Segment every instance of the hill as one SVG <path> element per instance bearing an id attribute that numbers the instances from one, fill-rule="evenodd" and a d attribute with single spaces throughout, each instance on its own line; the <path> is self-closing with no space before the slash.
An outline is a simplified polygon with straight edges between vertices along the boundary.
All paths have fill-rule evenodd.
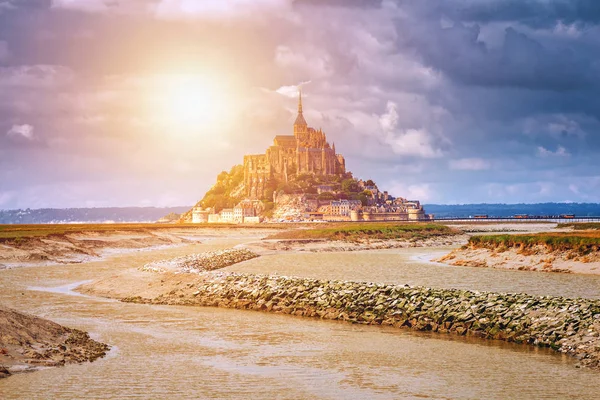
<path id="1" fill-rule="evenodd" d="M 118 223 L 133 222 L 155 222 L 170 213 L 181 214 L 190 208 L 188 207 L 170 207 L 166 208 L 150 207 L 108 207 L 104 208 L 78 208 L 56 209 L 52 208 L 42 209 L 32 209 L 0 210 L 0 224 L 37 224 L 60 223 L 95 223 L 114 222 Z"/>

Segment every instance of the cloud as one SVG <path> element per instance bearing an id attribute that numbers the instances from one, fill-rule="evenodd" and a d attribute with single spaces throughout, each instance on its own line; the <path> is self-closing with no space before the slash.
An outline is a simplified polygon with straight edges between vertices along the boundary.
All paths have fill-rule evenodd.
<path id="1" fill-rule="evenodd" d="M 5 41 L 0 41 L 0 62 L 2 62 L 8 60 L 9 56 L 9 54 L 8 43 Z"/>
<path id="2" fill-rule="evenodd" d="M 16 67 L 8 67 L 0 68 L 0 87 L 19 87 L 42 88 L 51 88 L 70 83 L 74 78 L 73 71 L 69 68 L 63 66 L 53 65 L 23 65 Z"/>
<path id="3" fill-rule="evenodd" d="M 486 170 L 490 168 L 491 166 L 490 162 L 481 158 L 461 158 L 463 159 L 449 160 L 449 168 L 456 170 L 464 170 L 477 171 Z"/>
<path id="4" fill-rule="evenodd" d="M 426 158 L 437 158 L 443 155 L 442 151 L 435 146 L 435 140 L 426 129 L 405 129 L 407 130 L 398 129 L 398 124 L 399 118 L 396 103 L 388 101 L 386 108 L 386 112 L 379 117 L 379 123 L 384 134 L 384 142 L 389 145 L 394 153 L 398 155 L 409 156 L 414 156 Z"/>
<path id="5" fill-rule="evenodd" d="M 34 127 L 28 124 L 24 124 L 22 125 L 13 125 L 12 128 L 7 131 L 6 136 L 11 139 L 16 140 L 20 140 L 33 141 L 35 137 L 34 134 Z"/>
<path id="6" fill-rule="evenodd" d="M 587 115 L 571 115 L 560 113 L 562 114 L 538 115 L 526 118 L 522 123 L 523 133 L 528 136 L 540 139 L 551 138 L 557 140 L 575 140 L 580 141 L 585 140 L 588 135 L 586 131 L 588 126 L 593 126 L 599 121 Z"/>
<path id="7" fill-rule="evenodd" d="M 310 80 L 299 83 L 298 85 L 294 85 L 282 86 L 275 90 L 275 92 L 286 97 L 293 98 L 298 98 L 298 94 L 301 87 L 310 83 L 311 82 Z"/>
<path id="8" fill-rule="evenodd" d="M 52 8 L 59 8 L 72 9 L 91 12 L 105 11 L 108 10 L 111 4 L 115 4 L 115 1 L 103 0 L 52 0 Z"/>
<path id="9" fill-rule="evenodd" d="M 600 24 L 592 22 L 599 6 L 591 0 L 435 0 L 431 1 L 393 0 L 262 0 L 255 1 L 153 0 L 55 0 L 0 0 L 0 38 L 11 53 L 0 61 L 0 176 L 3 188 L 17 191 L 9 206 L 34 204 L 25 187 L 46 181 L 55 188 L 60 183 L 86 182 L 80 191 L 66 199 L 59 189 L 47 197 L 55 205 L 75 205 L 81 198 L 99 202 L 110 189 L 119 190 L 125 179 L 146 189 L 128 192 L 117 199 L 123 204 L 136 204 L 139 198 L 158 198 L 157 178 L 184 194 L 191 204 L 214 182 L 214 173 L 239 162 L 244 153 L 263 152 L 277 134 L 289 133 L 295 116 L 297 85 L 309 79 L 304 106 L 309 125 L 322 128 L 357 176 L 370 177 L 383 185 L 401 179 L 400 195 L 417 198 L 427 196 L 441 202 L 478 200 L 507 202 L 598 199 L 600 184 L 588 185 L 594 172 L 600 170 L 600 108 L 599 85 Z M 201 73 L 215 81 L 231 80 L 232 116 L 209 133 L 186 134 L 157 126 L 149 103 L 165 94 L 142 79 L 146 74 Z M 4 134 L 11 126 L 25 123 L 35 127 L 34 140 Z M 487 192 L 489 182 L 499 185 L 497 191 Z M 478 171 L 465 180 L 463 171 Z M 579 194 L 569 189 L 570 183 L 579 187 Z M 556 187 L 539 184 L 556 180 Z M 188 167 L 177 169 L 181 158 Z M 187 185 L 191 178 L 198 186 Z"/>
<path id="10" fill-rule="evenodd" d="M 422 202 L 427 202 L 435 199 L 437 195 L 428 183 L 416 184 L 404 184 L 395 180 L 390 183 L 389 193 L 394 196 L 399 197 L 403 197 L 410 200 L 418 200 Z"/>
<path id="11" fill-rule="evenodd" d="M 0 14 L 5 10 L 10 11 L 20 9 L 33 9 L 48 8 L 53 0 L 0 0 Z"/>
<path id="12" fill-rule="evenodd" d="M 0 209 L 1 209 L 12 202 L 11 201 L 15 198 L 17 193 L 14 191 L 2 191 L 4 192 L 0 192 Z"/>
<path id="13" fill-rule="evenodd" d="M 164 18 L 224 18 L 250 16 L 254 13 L 273 11 L 281 12 L 287 10 L 292 4 L 292 0 L 204 0 L 200 1 L 196 0 L 161 0 L 154 7 L 154 13 L 157 17 Z"/>
<path id="14" fill-rule="evenodd" d="M 293 68 L 308 78 L 313 79 L 329 77 L 333 74 L 335 69 L 334 62 L 332 57 L 325 48 L 316 46 L 305 46 L 301 49 L 293 49 L 288 46 L 281 45 L 276 48 L 275 55 L 275 62 L 277 66 L 286 69 Z"/>
<path id="15" fill-rule="evenodd" d="M 398 39 L 397 44 L 399 49 L 413 51 L 420 55 L 425 63 L 443 72 L 454 80 L 463 84 L 477 86 L 527 88 L 535 90 L 544 90 L 567 91 L 592 85 L 598 86 L 596 78 L 600 68 L 594 56 L 586 49 L 587 45 L 571 41 L 552 40 L 559 34 L 548 37 L 538 35 L 536 31 L 520 26 L 522 19 L 516 14 L 514 23 L 495 24 L 492 28 L 490 21 L 485 27 L 487 35 L 496 30 L 501 31 L 490 36 L 501 36 L 500 45 L 496 46 L 489 45 L 482 38 L 482 24 L 487 21 L 478 21 L 476 15 L 466 15 L 471 20 L 466 22 L 464 13 L 451 12 L 445 15 L 449 10 L 450 1 L 441 1 L 443 6 L 413 5 L 403 1 L 407 14 L 397 22 Z M 439 19 L 449 15 L 456 15 L 452 26 L 442 27 Z M 492 1 L 481 7 L 491 11 L 495 7 L 504 8 L 500 1 Z M 454 5 L 462 3 L 462 8 L 469 9 L 474 2 L 457 1 Z M 503 1 L 512 4 L 514 9 L 518 9 L 518 5 L 514 2 Z M 551 28 L 557 24 L 557 20 L 549 21 Z M 564 19 L 562 24 L 570 24 L 569 19 Z M 420 14 L 416 19 L 414 13 Z"/>
<path id="16" fill-rule="evenodd" d="M 562 146 L 558 146 L 557 150 L 556 151 L 552 151 L 540 145 L 537 149 L 537 153 L 539 157 L 568 157 L 571 155 L 567 150 L 566 148 Z"/>
<path id="17" fill-rule="evenodd" d="M 542 27 L 550 25 L 555 21 L 561 20 L 567 23 L 579 22 L 590 23 L 600 23 L 600 8 L 595 0 L 487 0 L 483 1 L 463 0 L 438 0 L 437 5 L 438 9 L 455 19 L 476 22 L 514 21 L 521 20 L 525 24 L 535 27 Z M 425 5 L 418 5 L 424 8 Z"/>

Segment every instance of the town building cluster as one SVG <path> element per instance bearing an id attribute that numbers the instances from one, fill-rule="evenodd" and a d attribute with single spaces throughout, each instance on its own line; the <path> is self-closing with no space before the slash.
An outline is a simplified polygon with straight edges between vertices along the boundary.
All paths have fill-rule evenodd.
<path id="1" fill-rule="evenodd" d="M 258 223 L 262 222 L 262 217 L 258 216 L 262 207 L 262 202 L 257 200 L 251 200 L 247 199 L 240 202 L 233 208 L 226 208 L 217 213 L 214 208 L 207 208 L 195 207 L 192 212 L 192 223 L 243 223 L 247 224 L 254 223 Z"/>

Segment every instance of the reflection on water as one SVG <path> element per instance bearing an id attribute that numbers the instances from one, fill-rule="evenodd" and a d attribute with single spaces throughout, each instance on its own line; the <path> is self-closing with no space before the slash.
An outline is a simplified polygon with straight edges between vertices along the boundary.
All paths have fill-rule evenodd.
<path id="1" fill-rule="evenodd" d="M 112 274 L 119 269 L 141 265 L 151 257 L 181 256 L 185 249 L 169 249 L 152 253 L 123 255 L 108 262 L 4 271 L 0 275 L 0 302 L 70 326 L 89 330 L 93 337 L 114 346 L 109 356 L 96 362 L 23 374 L 0 381 L 0 399 L 69 398 L 208 398 L 349 399 L 430 398 L 475 399 L 594 398 L 600 390 L 598 372 L 576 369 L 572 360 L 542 349 L 442 335 L 417 333 L 398 329 L 355 325 L 345 323 L 228 309 L 139 305 L 69 294 L 73 283 Z M 234 269 L 335 278 L 342 278 L 493 290 L 500 287 L 512 292 L 522 289 L 558 291 L 561 286 L 574 285 L 572 276 L 556 275 L 561 283 L 552 283 L 553 275 L 521 273 L 441 266 L 411 260 L 419 249 L 379 252 L 331 254 L 295 254 L 251 260 Z M 49 291 L 27 290 L 29 286 L 61 288 Z M 593 289 L 597 282 L 592 279 L 582 293 Z M 540 281 L 540 288 L 535 289 L 535 279 Z"/>

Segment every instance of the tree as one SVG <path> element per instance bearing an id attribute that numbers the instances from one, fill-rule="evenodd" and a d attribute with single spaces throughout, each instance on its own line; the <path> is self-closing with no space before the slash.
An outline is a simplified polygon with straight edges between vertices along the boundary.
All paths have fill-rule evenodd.
<path id="1" fill-rule="evenodd" d="M 342 182 L 342 191 L 347 192 L 351 192 L 356 193 L 359 191 L 359 187 L 357 181 L 353 179 L 347 179 L 343 181 Z"/>
<path id="2" fill-rule="evenodd" d="M 367 186 L 375 186 L 377 185 L 373 182 L 374 181 L 370 179 L 366 181 L 365 184 Z"/>
<path id="3" fill-rule="evenodd" d="M 222 171 L 222 172 L 218 174 L 217 178 L 217 182 L 225 182 L 227 179 L 229 175 L 226 171 Z"/>
<path id="4" fill-rule="evenodd" d="M 333 193 L 329 192 L 324 192 L 320 194 L 319 193 L 318 199 L 321 200 L 333 200 L 335 199 L 335 195 Z"/>
<path id="5" fill-rule="evenodd" d="M 312 180 L 313 176 L 312 174 L 306 173 L 302 173 L 298 175 L 297 174 L 296 180 L 299 181 L 305 181 Z"/>
<path id="6" fill-rule="evenodd" d="M 363 206 L 367 206 L 368 204 L 368 200 L 367 196 L 366 196 L 362 193 L 358 195 L 358 200 L 360 200 Z"/>

